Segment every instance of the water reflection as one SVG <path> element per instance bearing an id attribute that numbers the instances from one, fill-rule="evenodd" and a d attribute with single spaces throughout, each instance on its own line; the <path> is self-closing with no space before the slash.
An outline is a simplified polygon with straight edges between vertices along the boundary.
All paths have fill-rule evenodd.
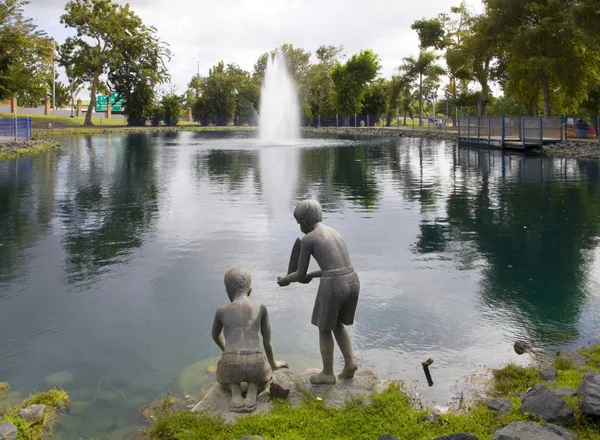
<path id="1" fill-rule="evenodd" d="M 435 388 L 420 387 L 423 397 L 443 401 L 456 393 L 455 380 L 478 365 L 517 360 L 510 345 L 519 336 L 540 344 L 558 344 L 552 334 L 566 333 L 577 342 L 596 333 L 600 301 L 594 293 L 599 280 L 600 163 L 463 149 L 451 143 L 406 139 L 305 140 L 298 146 L 265 147 L 238 134 L 154 133 L 71 138 L 60 153 L 0 163 L 0 339 L 0 377 L 23 391 L 44 387 L 44 377 L 66 371 L 74 378 L 65 386 L 79 403 L 77 414 L 65 419 L 64 438 L 106 438 L 126 424 L 136 425 L 138 408 L 152 398 L 178 391 L 177 374 L 188 365 L 219 355 L 209 335 L 215 309 L 226 301 L 221 278 L 227 269 L 243 264 L 253 273 L 253 295 L 269 307 L 277 352 L 301 365 L 319 362 L 317 335 L 309 320 L 316 288 L 313 284 L 280 289 L 274 281 L 286 267 L 292 242 L 300 233 L 291 213 L 297 200 L 310 196 L 321 200 L 327 221 L 347 239 L 363 287 L 352 338 L 361 367 L 373 368 L 383 377 L 399 378 L 421 387 L 422 375 L 421 360 L 435 358 Z"/>

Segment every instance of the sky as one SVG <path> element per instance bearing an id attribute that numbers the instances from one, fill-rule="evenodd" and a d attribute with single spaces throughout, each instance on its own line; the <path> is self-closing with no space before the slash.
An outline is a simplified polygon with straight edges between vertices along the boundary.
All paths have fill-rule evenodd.
<path id="1" fill-rule="evenodd" d="M 345 54 L 351 55 L 363 49 L 371 49 L 380 56 L 382 66 L 381 75 L 389 78 L 404 57 L 418 54 L 418 37 L 409 27 L 416 19 L 433 17 L 442 12 L 446 12 L 461 0 L 421 0 L 417 2 L 403 0 L 158 0 L 129 0 L 130 6 L 142 19 L 146 25 L 155 26 L 159 37 L 169 45 L 174 55 L 168 65 L 174 92 L 182 94 L 191 78 L 199 69 L 201 76 L 206 76 L 209 69 L 221 60 L 226 63 L 236 63 L 246 70 L 252 71 L 254 64 L 260 55 L 288 42 L 314 53 L 321 44 L 343 45 Z M 75 32 L 60 25 L 60 16 L 64 11 L 66 0 L 31 0 L 25 10 L 27 15 L 33 17 L 38 26 L 59 42 Z M 465 0 L 476 12 L 482 9 L 481 0 Z M 114 0 L 122 5 L 126 1 Z"/>

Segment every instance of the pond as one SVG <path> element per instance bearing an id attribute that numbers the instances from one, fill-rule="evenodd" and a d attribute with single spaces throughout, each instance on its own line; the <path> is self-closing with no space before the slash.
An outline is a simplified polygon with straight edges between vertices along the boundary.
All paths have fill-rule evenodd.
<path id="1" fill-rule="evenodd" d="M 227 301 L 223 283 L 224 272 L 235 266 L 245 266 L 253 275 L 253 297 L 269 307 L 276 357 L 290 361 L 293 370 L 319 366 L 318 335 L 310 320 L 317 284 L 277 287 L 276 278 L 285 272 L 293 241 L 301 234 L 293 217 L 294 205 L 309 196 L 322 202 L 326 223 L 339 230 L 346 239 L 361 282 L 361 296 L 351 334 L 359 367 L 373 369 L 382 378 L 404 379 L 426 402 L 442 404 L 461 393 L 462 379 L 488 365 L 524 361 L 511 350 L 517 338 L 548 349 L 562 349 L 596 341 L 600 320 L 600 164 L 595 162 L 460 148 L 455 143 L 412 139 L 345 138 L 307 139 L 293 146 L 264 146 L 247 134 L 182 132 L 102 135 L 64 139 L 65 147 L 57 152 L 0 163 L 0 378 L 22 393 L 58 385 L 68 390 L 74 403 L 57 427 L 57 438 L 123 438 L 142 422 L 139 410 L 150 401 L 170 394 L 197 394 L 211 377 L 206 368 L 215 365 L 219 350 L 209 335 L 215 310 Z M 432 357 L 433 388 L 427 386 L 420 362 Z M 341 369 L 341 354 L 336 350 L 336 370 Z"/>

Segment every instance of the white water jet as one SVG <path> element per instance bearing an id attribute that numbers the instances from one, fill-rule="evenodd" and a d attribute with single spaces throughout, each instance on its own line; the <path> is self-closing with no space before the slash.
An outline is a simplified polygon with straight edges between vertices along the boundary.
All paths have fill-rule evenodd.
<path id="1" fill-rule="evenodd" d="M 259 129 L 261 142 L 279 144 L 294 144 L 300 139 L 300 108 L 296 86 L 293 79 L 288 71 L 287 65 L 284 55 L 277 51 L 274 58 L 269 57 L 261 93 Z"/>

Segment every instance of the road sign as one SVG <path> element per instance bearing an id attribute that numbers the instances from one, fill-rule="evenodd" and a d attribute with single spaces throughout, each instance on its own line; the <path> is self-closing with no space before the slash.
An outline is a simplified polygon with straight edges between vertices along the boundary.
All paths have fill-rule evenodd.
<path id="1" fill-rule="evenodd" d="M 110 97 L 111 107 L 111 112 L 119 112 L 123 111 L 123 101 L 122 97 L 118 97 L 116 93 L 112 93 Z M 108 105 L 108 97 L 101 95 L 97 95 L 96 100 L 96 112 L 106 112 Z"/>

